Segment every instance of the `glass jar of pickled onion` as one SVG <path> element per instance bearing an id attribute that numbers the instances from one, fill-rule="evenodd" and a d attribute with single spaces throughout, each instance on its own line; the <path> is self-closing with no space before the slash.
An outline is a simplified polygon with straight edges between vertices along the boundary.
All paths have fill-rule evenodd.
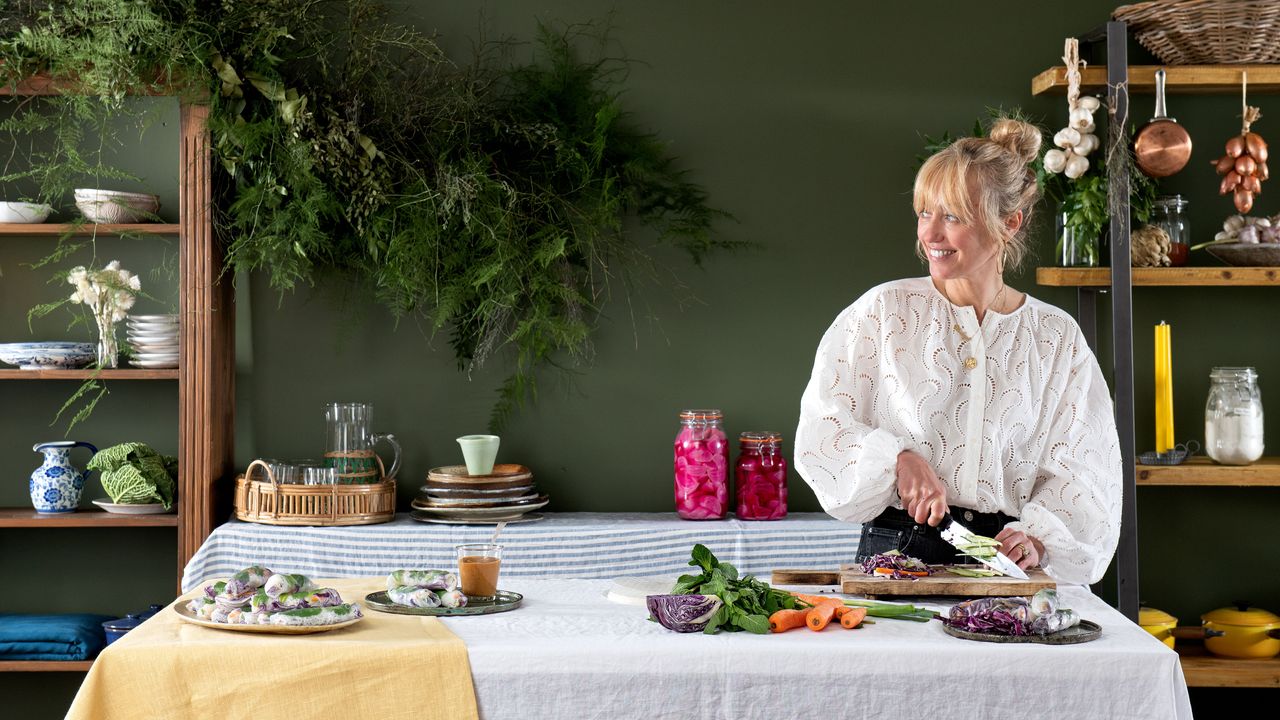
<path id="1" fill-rule="evenodd" d="M 674 443 L 675 503 L 680 518 L 693 520 L 724 519 L 728 509 L 728 468 L 729 458 L 727 438 L 722 426 L 723 414 L 717 409 L 684 410 L 679 414 L 680 428 Z"/>
<path id="2" fill-rule="evenodd" d="M 784 518 L 787 513 L 787 463 L 781 452 L 781 434 L 774 432 L 745 432 L 740 434 L 740 453 L 735 465 L 736 515 L 741 520 L 771 520 Z"/>

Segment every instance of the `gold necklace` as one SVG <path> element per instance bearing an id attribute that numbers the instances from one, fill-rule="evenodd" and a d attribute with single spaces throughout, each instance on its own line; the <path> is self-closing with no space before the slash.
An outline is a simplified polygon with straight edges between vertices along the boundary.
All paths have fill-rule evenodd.
<path id="1" fill-rule="evenodd" d="M 956 320 L 953 324 L 953 329 L 962 339 L 965 344 L 969 343 L 972 339 L 973 335 L 966 334 L 959 323 L 957 315 Z M 1000 289 L 987 308 L 988 311 L 997 306 L 1004 293 L 1007 286 L 1002 280 Z M 962 360 L 964 368 L 971 371 L 975 369 L 977 365 L 977 359 L 971 355 Z M 945 282 L 940 288 L 951 309 L 951 313 L 955 316 L 956 311 L 954 302 L 950 300 L 949 294 L 945 291 Z"/>

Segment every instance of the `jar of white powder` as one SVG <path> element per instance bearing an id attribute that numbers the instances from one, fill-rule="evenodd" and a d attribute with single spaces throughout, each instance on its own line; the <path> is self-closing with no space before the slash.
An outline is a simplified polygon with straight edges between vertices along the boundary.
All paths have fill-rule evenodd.
<path id="1" fill-rule="evenodd" d="M 1264 452 L 1263 412 L 1256 372 L 1253 367 L 1215 367 L 1210 372 L 1211 385 L 1205 410 L 1205 451 L 1215 462 L 1230 465 L 1247 465 L 1259 459 Z"/>

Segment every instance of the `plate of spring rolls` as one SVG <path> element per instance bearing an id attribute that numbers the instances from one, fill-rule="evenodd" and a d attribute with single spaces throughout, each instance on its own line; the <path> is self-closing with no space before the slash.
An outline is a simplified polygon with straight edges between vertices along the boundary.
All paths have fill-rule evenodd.
<path id="1" fill-rule="evenodd" d="M 364 615 L 359 604 L 344 602 L 338 592 L 331 588 L 321 588 L 304 575 L 273 572 L 262 566 L 250 566 L 228 579 L 208 585 L 202 594 L 184 604 L 176 604 L 173 609 L 183 621 L 206 627 L 241 632 L 287 634 L 307 634 L 324 632 L 350 626 L 361 620 Z"/>
<path id="2" fill-rule="evenodd" d="M 519 607 L 523 599 L 521 594 L 498 589 L 492 600 L 476 601 L 460 592 L 457 574 L 444 570 L 417 570 L 403 569 L 391 572 L 387 578 L 387 590 L 374 592 L 365 596 L 365 603 L 370 609 L 393 614 L 444 616 L 483 615 L 509 611 Z"/>

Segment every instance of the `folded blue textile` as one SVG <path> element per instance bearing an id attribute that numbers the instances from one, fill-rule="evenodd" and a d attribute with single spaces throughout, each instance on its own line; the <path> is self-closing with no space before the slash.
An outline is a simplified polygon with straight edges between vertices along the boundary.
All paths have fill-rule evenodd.
<path id="1" fill-rule="evenodd" d="M 105 645 L 105 633 L 101 623 L 114 618 L 106 615 L 87 614 L 36 615 L 14 614 L 0 614 L 0 660 L 80 661 L 94 658 Z"/>

